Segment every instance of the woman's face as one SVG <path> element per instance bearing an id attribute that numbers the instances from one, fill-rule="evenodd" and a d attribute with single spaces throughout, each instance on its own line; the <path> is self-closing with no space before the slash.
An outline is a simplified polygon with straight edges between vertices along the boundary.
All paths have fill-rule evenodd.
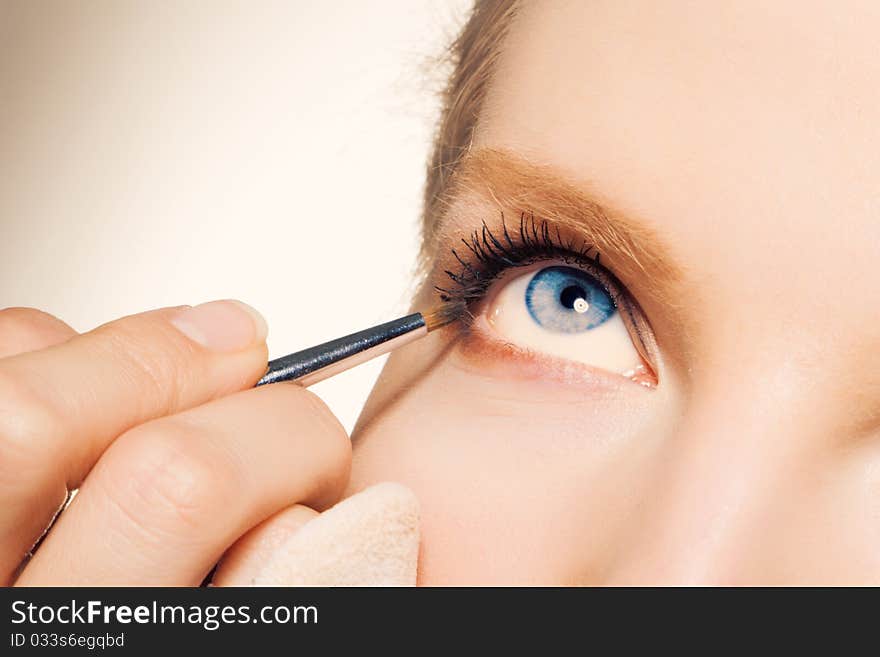
<path id="1" fill-rule="evenodd" d="M 415 306 L 428 309 L 439 301 L 434 284 L 468 298 L 474 318 L 467 326 L 454 324 L 391 356 L 354 434 L 355 457 L 349 494 L 381 480 L 397 480 L 413 488 L 422 504 L 421 584 L 594 584 L 880 583 L 880 283 L 880 64 L 876 49 L 880 7 L 871 1 L 819 7 L 798 2 L 652 3 L 616 1 L 525 3 L 504 44 L 461 183 L 439 226 L 432 272 Z M 477 257 L 463 244 L 484 222 L 517 266 Z M 641 363 L 650 365 L 643 376 L 625 371 Z M 489 285 L 474 285 L 490 274 L 499 276 Z M 586 256 L 576 254 L 584 244 L 596 246 Z"/>

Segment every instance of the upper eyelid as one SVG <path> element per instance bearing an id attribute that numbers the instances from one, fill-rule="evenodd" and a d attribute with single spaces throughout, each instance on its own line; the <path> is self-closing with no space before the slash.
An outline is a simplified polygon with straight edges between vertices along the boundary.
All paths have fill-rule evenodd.
<path id="1" fill-rule="evenodd" d="M 466 251 L 461 251 L 454 245 L 448 249 L 462 269 L 457 273 L 445 268 L 443 272 L 458 288 L 453 290 L 439 285 L 433 286 L 441 295 L 441 299 L 456 298 L 466 301 L 481 297 L 492 280 L 504 269 L 532 263 L 524 261 L 529 257 L 548 256 L 569 256 L 584 264 L 593 264 L 610 276 L 611 286 L 625 289 L 613 273 L 600 263 L 600 255 L 594 246 L 583 241 L 578 246 L 572 237 L 565 241 L 557 225 L 555 231 L 551 231 L 549 222 L 544 219 L 538 219 L 532 214 L 521 213 L 516 238 L 511 237 L 507 222 L 502 212 L 501 217 L 501 232 L 504 242 L 499 239 L 485 221 L 470 233 L 469 239 L 459 238 Z"/>
<path id="2" fill-rule="evenodd" d="M 679 303 L 691 288 L 684 263 L 675 259 L 676 253 L 648 219 L 624 210 L 583 177 L 573 178 L 567 169 L 557 167 L 551 162 L 535 163 L 512 149 L 479 147 L 467 152 L 450 175 L 449 185 L 443 195 L 441 210 L 435 219 L 426 221 L 425 235 L 431 239 L 423 248 L 425 270 L 437 272 L 437 257 L 449 256 L 449 247 L 459 239 L 455 234 L 468 224 L 475 225 L 468 219 L 483 211 L 487 217 L 504 209 L 516 218 L 521 211 L 532 212 L 564 230 L 567 234 L 594 244 L 614 274 L 662 317 L 665 324 L 677 326 L 692 318 L 687 307 L 680 307 Z"/>
<path id="3" fill-rule="evenodd" d="M 471 242 L 461 239 L 474 260 L 470 262 L 461 257 L 453 246 L 449 250 L 463 268 L 471 274 L 470 280 L 447 269 L 442 271 L 459 289 L 451 289 L 435 284 L 434 289 L 441 294 L 441 301 L 462 303 L 465 311 L 462 319 L 467 325 L 471 304 L 484 298 L 489 288 L 503 271 L 555 258 L 589 271 L 609 293 L 637 344 L 637 348 L 644 359 L 656 371 L 659 361 L 659 352 L 653 330 L 639 303 L 611 269 L 600 262 L 600 253 L 584 241 L 578 250 L 574 250 L 574 237 L 566 241 L 559 230 L 551 231 L 547 220 L 536 219 L 533 214 L 521 214 L 518 234 L 521 243 L 514 242 L 509 233 L 503 212 L 501 218 L 502 233 L 507 243 L 506 247 L 497 239 L 485 221 L 470 234 Z M 520 250 L 522 259 L 518 261 L 510 257 Z M 482 274 L 478 268 L 479 263 L 486 267 Z"/>

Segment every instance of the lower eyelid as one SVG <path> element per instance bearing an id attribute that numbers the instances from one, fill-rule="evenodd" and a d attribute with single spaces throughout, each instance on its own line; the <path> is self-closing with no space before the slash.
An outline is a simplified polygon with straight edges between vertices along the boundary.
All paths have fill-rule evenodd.
<path id="1" fill-rule="evenodd" d="M 656 386 L 634 385 L 633 380 L 617 373 L 524 348 L 498 338 L 489 325 L 484 315 L 478 314 L 468 326 L 460 327 L 460 341 L 453 353 L 460 366 L 483 375 L 487 373 L 507 379 L 517 379 L 549 384 L 561 384 L 586 389 L 590 392 L 606 394 L 631 390 L 653 390 Z"/>
<path id="2" fill-rule="evenodd" d="M 616 384 L 622 380 L 629 385 L 640 384 L 639 387 L 652 389 L 658 386 L 655 361 L 657 348 L 652 349 L 646 346 L 637 320 L 631 316 L 633 311 L 642 316 L 640 310 L 631 310 L 633 302 L 619 294 L 619 290 L 613 287 L 615 303 L 622 318 L 630 331 L 634 346 L 645 363 L 640 371 L 616 372 L 525 348 L 500 338 L 490 326 L 485 316 L 485 311 L 508 282 L 531 272 L 535 272 L 554 264 L 565 264 L 559 261 L 543 259 L 534 263 L 509 268 L 495 278 L 484 296 L 471 304 L 470 311 L 459 323 L 464 335 L 463 353 L 478 357 L 483 366 L 490 364 L 490 359 L 485 355 L 491 352 L 496 361 L 509 361 L 514 364 L 509 368 L 512 375 L 528 378 L 552 378 L 572 384 L 576 384 L 599 377 L 611 377 Z M 473 342 L 478 349 L 466 349 Z M 600 278 L 601 283 L 606 286 L 606 281 Z"/>

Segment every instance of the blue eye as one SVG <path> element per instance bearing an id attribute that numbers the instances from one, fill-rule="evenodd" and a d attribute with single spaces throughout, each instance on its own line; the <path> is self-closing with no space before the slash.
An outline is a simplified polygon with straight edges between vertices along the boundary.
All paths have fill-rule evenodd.
<path id="1" fill-rule="evenodd" d="M 563 333 L 576 333 L 588 331 L 602 325 L 616 313 L 616 308 L 613 300 L 605 288 L 594 278 L 585 272 L 575 268 L 564 266 L 552 266 L 539 270 L 529 282 L 525 292 L 525 302 L 532 319 L 542 327 L 551 331 Z"/>

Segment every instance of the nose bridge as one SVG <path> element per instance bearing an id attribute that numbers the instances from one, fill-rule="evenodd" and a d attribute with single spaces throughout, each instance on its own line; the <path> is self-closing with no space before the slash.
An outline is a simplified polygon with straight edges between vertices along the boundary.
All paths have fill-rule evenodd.
<path id="1" fill-rule="evenodd" d="M 664 445 L 642 511 L 640 527 L 620 553 L 611 571 L 611 581 L 634 583 L 716 584 L 741 582 L 760 566 L 762 547 L 774 539 L 772 528 L 784 520 L 784 503 L 810 479 L 804 465 L 810 461 L 806 455 L 825 445 L 820 435 L 830 430 L 821 416 L 811 413 L 816 389 L 800 384 L 801 371 L 777 365 L 772 372 L 739 372 L 755 381 L 750 385 L 703 387 L 683 416 L 682 423 Z"/>

